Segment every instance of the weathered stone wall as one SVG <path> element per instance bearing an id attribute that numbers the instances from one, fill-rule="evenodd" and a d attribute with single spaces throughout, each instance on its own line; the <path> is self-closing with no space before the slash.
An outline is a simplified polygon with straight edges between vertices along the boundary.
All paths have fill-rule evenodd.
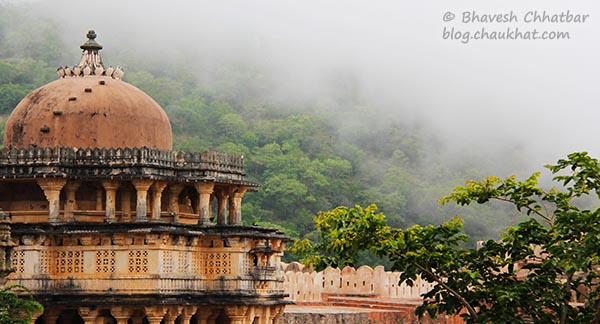
<path id="1" fill-rule="evenodd" d="M 368 313 L 363 313 L 284 313 L 277 324 L 366 324 L 370 323 Z M 397 322 L 393 324 L 399 323 Z"/>
<path id="2" fill-rule="evenodd" d="M 285 290 L 289 295 L 288 300 L 300 303 L 322 303 L 324 295 L 341 295 L 372 296 L 388 298 L 420 298 L 421 294 L 432 289 L 432 284 L 417 278 L 412 287 L 405 284 L 398 285 L 400 273 L 385 271 L 383 267 L 379 266 L 374 269 L 368 266 L 363 266 L 356 269 L 348 266 L 341 270 L 337 268 L 328 268 L 321 272 L 310 271 L 299 264 L 294 262 L 284 266 L 285 276 Z"/>

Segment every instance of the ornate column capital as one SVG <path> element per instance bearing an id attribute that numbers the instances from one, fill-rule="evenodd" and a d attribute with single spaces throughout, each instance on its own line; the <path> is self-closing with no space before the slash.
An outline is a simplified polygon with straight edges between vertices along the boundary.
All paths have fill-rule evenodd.
<path id="1" fill-rule="evenodd" d="M 102 180 L 101 183 L 102 187 L 106 190 L 116 190 L 120 187 L 121 183 L 121 181 L 117 180 Z"/>
<path id="2" fill-rule="evenodd" d="M 160 324 L 160 323 L 163 319 L 164 318 L 167 311 L 167 308 L 163 306 L 146 306 L 148 307 L 144 307 L 145 314 L 149 324 Z"/>
<path id="3" fill-rule="evenodd" d="M 230 320 L 231 324 L 243 324 L 246 315 L 248 310 L 248 306 L 244 305 L 237 305 L 233 306 L 229 306 L 225 307 L 225 311 L 227 315 Z"/>
<path id="4" fill-rule="evenodd" d="M 154 182 L 154 180 L 148 179 L 132 179 L 131 182 L 137 191 L 147 191 Z"/>
<path id="5" fill-rule="evenodd" d="M 199 194 L 212 194 L 214 190 L 214 183 L 212 182 L 195 182 L 194 185 Z"/>
<path id="6" fill-rule="evenodd" d="M 99 310 L 86 307 L 78 307 L 78 312 L 80 316 L 83 320 L 85 324 L 93 324 L 95 321 L 98 315 Z"/>
<path id="7" fill-rule="evenodd" d="M 133 308 L 122 306 L 111 306 L 110 308 L 110 312 L 113 317 L 117 320 L 117 324 L 126 324 L 130 318 L 134 310 Z"/>

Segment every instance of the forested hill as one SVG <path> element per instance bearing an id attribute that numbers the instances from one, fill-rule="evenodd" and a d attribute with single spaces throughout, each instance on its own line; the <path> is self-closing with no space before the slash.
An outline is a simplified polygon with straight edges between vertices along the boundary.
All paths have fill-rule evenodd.
<path id="1" fill-rule="evenodd" d="M 438 206 L 437 199 L 468 178 L 484 176 L 489 170 L 481 158 L 472 152 L 450 162 L 445 154 L 443 140 L 425 125 L 412 125 L 381 116 L 369 116 L 374 104 L 360 99 L 351 76 L 333 71 L 328 91 L 316 98 L 287 101 L 268 92 L 272 81 L 260 67 L 233 62 L 201 70 L 202 78 L 189 71 L 189 62 L 145 60 L 143 53 L 105 49 L 102 53 L 106 62 L 123 65 L 126 70 L 125 80 L 151 95 L 167 112 L 173 127 L 175 149 L 197 151 L 212 149 L 244 155 L 249 179 L 263 184 L 258 192 L 246 195 L 243 211 L 245 222 L 281 226 L 293 237 L 309 235 L 313 229 L 311 217 L 319 211 L 345 205 L 376 203 L 395 226 L 409 226 L 415 223 L 437 223 L 458 214 L 466 218 L 466 229 L 475 238 L 496 237 L 500 229 L 514 221 L 514 212 L 483 206 L 460 209 L 454 206 Z M 30 91 L 57 78 L 56 67 L 76 64 L 79 58 L 74 50 L 79 44 L 65 44 L 59 35 L 67 32 L 53 21 L 30 17 L 19 10 L 18 6 L 0 8 L 0 112 L 3 122 L 20 100 Z M 109 39 L 99 39 L 107 49 Z M 87 31 L 67 31 L 83 34 Z"/>

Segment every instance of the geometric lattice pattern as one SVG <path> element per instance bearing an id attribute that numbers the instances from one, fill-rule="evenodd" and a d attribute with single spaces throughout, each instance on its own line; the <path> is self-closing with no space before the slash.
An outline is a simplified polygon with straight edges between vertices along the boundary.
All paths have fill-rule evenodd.
<path id="1" fill-rule="evenodd" d="M 182 273 L 189 273 L 191 269 L 190 268 L 189 260 L 188 257 L 188 253 L 184 251 L 178 251 L 177 254 L 178 255 L 177 260 L 177 272 Z"/>
<path id="2" fill-rule="evenodd" d="M 17 273 L 22 273 L 24 272 L 25 258 L 25 252 L 23 251 L 14 251 L 13 249 L 12 258 L 12 267 L 15 271 Z"/>
<path id="3" fill-rule="evenodd" d="M 200 258 L 201 254 L 196 252 L 192 252 L 191 273 L 196 275 L 200 273 Z"/>
<path id="4" fill-rule="evenodd" d="M 251 256 L 249 257 L 248 255 L 244 254 L 243 257 L 243 267 L 244 265 L 243 273 L 248 275 L 249 273 L 250 275 L 250 270 L 253 265 L 253 261 Z"/>
<path id="5" fill-rule="evenodd" d="M 40 252 L 40 273 L 45 274 L 46 274 L 50 273 L 49 268 L 49 267 L 51 263 L 52 251 L 47 251 L 45 250 Z"/>
<path id="6" fill-rule="evenodd" d="M 204 253 L 203 257 L 203 275 L 208 276 L 213 276 L 228 275 L 232 273 L 231 266 L 231 253 Z"/>
<path id="7" fill-rule="evenodd" d="M 163 273 L 172 273 L 173 271 L 173 252 L 171 251 L 163 251 L 162 265 L 162 269 Z"/>
<path id="8" fill-rule="evenodd" d="M 57 275 L 70 274 L 79 273 L 83 273 L 83 251 L 53 251 L 53 262 L 51 270 L 50 268 L 52 274 Z"/>
<path id="9" fill-rule="evenodd" d="M 128 271 L 131 273 L 148 273 L 148 251 L 144 250 L 131 250 L 128 254 Z"/>
<path id="10" fill-rule="evenodd" d="M 115 260 L 116 252 L 113 250 L 101 250 L 96 252 L 96 257 L 95 261 L 96 267 L 96 273 L 115 273 Z"/>

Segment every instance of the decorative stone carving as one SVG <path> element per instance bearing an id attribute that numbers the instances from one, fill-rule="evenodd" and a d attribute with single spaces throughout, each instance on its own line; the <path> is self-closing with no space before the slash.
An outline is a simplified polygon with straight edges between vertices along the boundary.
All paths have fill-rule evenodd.
<path id="1" fill-rule="evenodd" d="M 199 194 L 199 218 L 198 225 L 206 225 L 210 224 L 210 198 L 214 188 L 214 182 L 198 182 L 194 184 L 196 189 Z"/>
<path id="2" fill-rule="evenodd" d="M 226 212 L 227 206 L 227 202 L 229 198 L 229 188 L 221 187 L 223 188 L 218 188 L 215 193 L 217 198 L 218 203 L 217 214 L 217 224 L 220 225 L 225 225 L 227 222 L 227 217 Z"/>
<path id="3" fill-rule="evenodd" d="M 229 215 L 229 225 L 242 225 L 242 213 L 241 209 L 242 199 L 244 195 L 247 191 L 249 187 L 243 186 L 239 186 L 234 189 L 230 196 L 230 201 L 229 208 L 230 206 Z"/>
<path id="4" fill-rule="evenodd" d="M 49 213 L 48 222 L 55 223 L 59 221 L 60 211 L 60 192 L 63 187 L 66 183 L 68 179 L 60 178 L 44 178 L 40 179 L 37 179 L 38 184 L 42 189 L 49 203 Z"/>
<path id="5" fill-rule="evenodd" d="M 167 186 L 167 182 L 165 181 L 155 181 L 151 187 L 153 199 L 152 200 L 152 220 L 160 220 L 161 216 L 161 205 L 162 193 L 166 186 Z"/>
<path id="6" fill-rule="evenodd" d="M 166 307 L 162 306 L 150 306 L 148 307 L 144 307 L 144 308 L 146 315 L 146 319 L 148 320 L 149 324 L 160 324 L 168 310 Z"/>
<path id="7" fill-rule="evenodd" d="M 120 181 L 114 180 L 103 180 L 101 183 L 104 189 L 106 194 L 105 201 L 105 222 L 116 222 L 116 192 L 120 185 Z"/>
<path id="8" fill-rule="evenodd" d="M 225 311 L 229 319 L 231 324 L 243 324 L 244 322 L 245 317 L 248 310 L 248 306 L 244 305 L 238 305 L 234 306 L 229 306 L 225 307 Z"/>
<path id="9" fill-rule="evenodd" d="M 116 319 L 117 323 L 118 324 L 127 324 L 134 310 L 132 308 L 123 306 L 111 306 L 110 309 L 111 315 Z"/>
<path id="10" fill-rule="evenodd" d="M 136 190 L 137 194 L 136 219 L 136 221 L 147 221 L 147 192 L 154 180 L 144 179 L 133 179 L 132 182 Z"/>

